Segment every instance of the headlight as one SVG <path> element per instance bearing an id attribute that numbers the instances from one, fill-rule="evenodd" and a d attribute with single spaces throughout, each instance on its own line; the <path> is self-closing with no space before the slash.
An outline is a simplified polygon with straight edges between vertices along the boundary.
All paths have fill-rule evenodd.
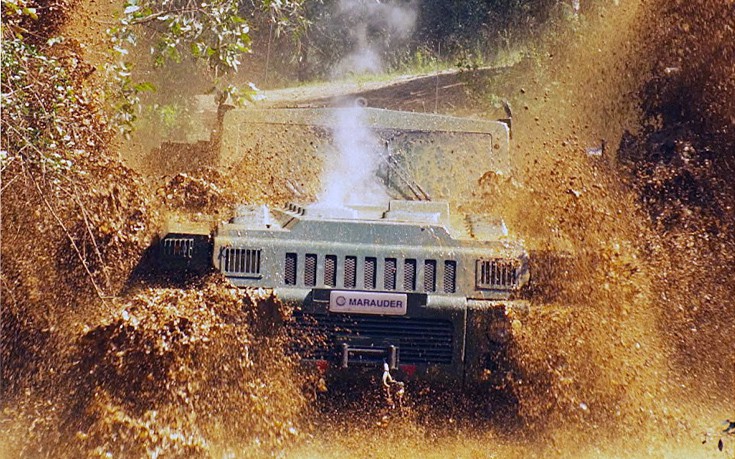
<path id="1" fill-rule="evenodd" d="M 489 325 L 487 333 L 489 339 L 493 342 L 500 344 L 504 344 L 508 342 L 511 338 L 512 334 L 512 329 L 511 322 L 504 317 L 492 321 Z"/>

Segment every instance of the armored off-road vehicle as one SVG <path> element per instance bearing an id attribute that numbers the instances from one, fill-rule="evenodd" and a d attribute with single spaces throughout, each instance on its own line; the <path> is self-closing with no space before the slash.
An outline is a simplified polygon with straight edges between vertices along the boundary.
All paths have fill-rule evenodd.
<path id="1" fill-rule="evenodd" d="M 161 239 L 161 260 L 168 266 L 190 267 L 210 264 L 238 287 L 272 288 L 281 301 L 295 306 L 292 320 L 288 323 L 293 349 L 306 362 L 336 370 L 387 364 L 403 378 L 419 378 L 462 383 L 482 380 L 495 366 L 493 349 L 509 340 L 510 315 L 526 307 L 519 294 L 529 278 L 527 253 L 521 241 L 510 236 L 501 219 L 485 216 L 450 213 L 450 200 L 461 200 L 465 191 L 475 186 L 478 178 L 469 173 L 465 180 L 421 182 L 422 171 L 405 160 L 420 161 L 422 147 L 435 154 L 439 140 L 426 138 L 427 131 L 374 124 L 370 127 L 398 145 L 396 138 L 404 137 L 381 177 L 396 197 L 413 199 L 393 199 L 386 205 L 287 205 L 283 208 L 255 205 L 241 206 L 231 220 L 219 224 L 213 233 L 173 229 Z M 433 115 L 419 115 L 431 117 L 431 134 L 451 134 L 449 145 L 475 145 L 475 150 L 464 149 L 456 154 L 494 157 L 473 166 L 481 168 L 501 164 L 497 157 L 507 153 L 508 131 L 504 123 L 469 121 Z M 382 120 L 397 116 L 417 116 L 377 110 Z M 424 136 L 423 143 L 406 141 L 412 135 Z M 427 200 L 432 193 L 441 196 L 443 200 Z M 461 135 L 474 136 L 471 143 Z M 417 147 L 408 152 L 406 145 Z"/>

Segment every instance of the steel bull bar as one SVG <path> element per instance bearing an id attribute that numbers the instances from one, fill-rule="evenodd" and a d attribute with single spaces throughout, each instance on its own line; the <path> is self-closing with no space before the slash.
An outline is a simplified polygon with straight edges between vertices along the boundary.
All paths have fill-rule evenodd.
<path id="1" fill-rule="evenodd" d="M 295 306 L 293 322 L 289 325 L 295 329 L 295 352 L 301 355 L 305 362 L 316 362 L 336 370 L 387 364 L 391 371 L 398 370 L 421 378 L 463 384 L 472 382 L 486 372 L 488 355 L 492 353 L 493 346 L 504 345 L 511 336 L 508 312 L 526 303 L 512 300 L 500 301 L 470 300 L 463 297 L 400 292 L 406 295 L 407 308 L 404 315 L 359 314 L 330 311 L 330 297 L 345 291 L 338 289 L 322 288 L 275 290 L 281 300 Z M 302 345 L 298 338 L 314 333 L 321 339 L 301 339 L 311 345 Z M 395 293 L 369 291 L 368 294 Z M 353 294 L 360 292 L 348 291 Z"/>
<path id="2" fill-rule="evenodd" d="M 419 378 L 423 374 L 450 375 L 453 380 L 462 379 L 466 312 L 466 299 L 444 296 L 440 300 L 435 296 L 417 292 L 384 291 L 361 291 L 324 288 L 294 289 L 277 289 L 275 293 L 282 301 L 294 305 L 293 317 L 289 325 L 294 340 L 290 346 L 307 362 L 312 362 L 335 369 L 372 366 L 379 367 L 385 362 L 391 370 L 400 370 L 414 374 Z M 390 313 L 370 313 L 340 312 L 340 297 L 350 298 L 360 294 L 386 305 L 396 296 L 403 298 L 388 306 Z M 397 307 L 398 301 L 404 302 L 405 308 Z M 371 300 L 368 304 L 368 309 L 375 304 Z M 330 298 L 334 304 L 330 310 Z"/>
<path id="3" fill-rule="evenodd" d="M 399 348 L 394 345 L 389 345 L 384 348 L 354 346 L 347 343 L 341 343 L 341 368 L 345 369 L 349 367 L 351 361 L 363 362 L 363 359 L 355 359 L 355 357 L 367 357 L 372 361 L 379 361 L 388 363 L 389 369 L 394 370 L 398 370 L 399 356 Z"/>

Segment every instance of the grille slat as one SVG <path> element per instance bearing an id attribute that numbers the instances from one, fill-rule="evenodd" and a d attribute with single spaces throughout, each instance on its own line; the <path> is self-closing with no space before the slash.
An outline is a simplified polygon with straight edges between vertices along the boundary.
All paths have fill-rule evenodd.
<path id="1" fill-rule="evenodd" d="M 297 267 L 298 255 L 295 253 L 286 253 L 285 259 L 284 272 L 284 281 L 285 285 L 296 285 L 297 279 Z"/>
<path id="2" fill-rule="evenodd" d="M 404 262 L 404 289 L 407 291 L 416 291 L 416 259 L 406 259 Z"/>
<path id="3" fill-rule="evenodd" d="M 345 258 L 344 273 L 344 288 L 356 288 L 357 272 L 356 273 L 357 263 L 357 258 L 354 256 L 348 256 Z"/>
<path id="4" fill-rule="evenodd" d="M 304 277 L 304 284 L 307 286 L 315 286 L 316 284 L 317 254 L 306 254 L 305 258 Z"/>
<path id="5" fill-rule="evenodd" d="M 452 362 L 454 338 L 454 328 L 451 321 L 436 319 L 400 317 L 370 317 L 354 315 L 308 314 L 297 310 L 290 325 L 293 342 L 293 350 L 305 358 L 338 359 L 337 338 L 348 343 L 351 337 L 371 341 L 377 347 L 389 344 L 398 346 L 400 350 L 400 362 L 413 364 L 430 363 L 448 364 Z"/>
<path id="6" fill-rule="evenodd" d="M 451 260 L 447 260 L 444 264 L 443 289 L 445 293 L 456 293 L 456 261 Z"/>
<path id="7" fill-rule="evenodd" d="M 326 255 L 325 259 L 324 268 L 324 285 L 327 286 L 332 287 L 336 286 L 337 263 L 337 259 L 336 255 Z"/>
<path id="8" fill-rule="evenodd" d="M 364 274 L 364 287 L 367 289 L 376 289 L 376 269 L 377 259 L 372 257 L 365 257 Z"/>
<path id="9" fill-rule="evenodd" d="M 386 258 L 384 268 L 384 286 L 385 290 L 396 290 L 397 265 L 397 260 L 394 258 Z"/>
<path id="10" fill-rule="evenodd" d="M 425 260 L 424 265 L 424 292 L 434 292 L 436 289 L 436 260 Z"/>

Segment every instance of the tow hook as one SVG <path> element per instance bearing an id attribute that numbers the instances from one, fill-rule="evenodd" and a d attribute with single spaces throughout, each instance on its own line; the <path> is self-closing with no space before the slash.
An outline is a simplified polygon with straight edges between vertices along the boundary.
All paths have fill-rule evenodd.
<path id="1" fill-rule="evenodd" d="M 390 367 L 388 363 L 384 361 L 383 368 L 382 385 L 387 404 L 390 409 L 394 409 L 398 406 L 399 411 L 403 412 L 403 398 L 405 394 L 405 383 L 394 379 L 390 373 Z"/>

